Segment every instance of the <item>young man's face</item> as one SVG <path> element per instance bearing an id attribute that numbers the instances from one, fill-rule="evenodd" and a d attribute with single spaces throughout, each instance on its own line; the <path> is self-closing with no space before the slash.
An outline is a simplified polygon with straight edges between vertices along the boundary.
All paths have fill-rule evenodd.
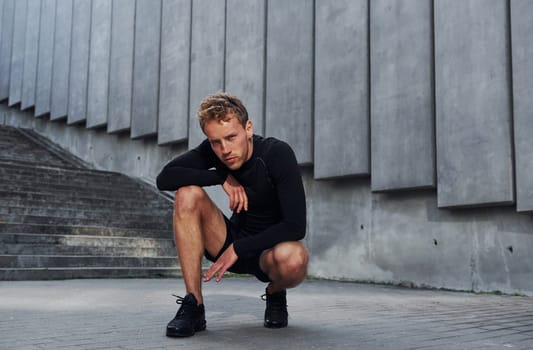
<path id="1" fill-rule="evenodd" d="M 237 170 L 251 157 L 253 150 L 253 145 L 252 141 L 253 129 L 251 121 L 247 121 L 244 128 L 239 120 L 232 114 L 228 114 L 223 120 L 210 120 L 204 126 L 204 131 L 210 143 L 213 150 L 219 159 L 231 170 Z"/>

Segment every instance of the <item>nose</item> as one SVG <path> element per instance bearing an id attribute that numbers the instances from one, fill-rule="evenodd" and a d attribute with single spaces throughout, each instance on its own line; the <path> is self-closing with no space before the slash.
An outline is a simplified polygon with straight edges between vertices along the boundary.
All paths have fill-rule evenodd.
<path id="1" fill-rule="evenodd" d="M 224 141 L 222 141 L 221 146 L 221 152 L 225 155 L 229 154 L 230 152 L 231 154 L 231 151 L 228 146 Z"/>

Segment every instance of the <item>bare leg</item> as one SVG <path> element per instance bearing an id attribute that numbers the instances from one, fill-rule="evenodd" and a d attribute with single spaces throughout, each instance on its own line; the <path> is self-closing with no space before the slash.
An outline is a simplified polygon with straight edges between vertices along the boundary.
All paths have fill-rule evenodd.
<path id="1" fill-rule="evenodd" d="M 308 252 L 304 245 L 300 242 L 282 242 L 270 249 L 263 252 L 260 258 L 260 267 L 269 277 L 271 282 L 267 287 L 267 292 L 270 294 L 281 291 L 288 288 L 292 288 L 298 285 L 304 280 L 307 273 L 307 268 L 309 257 Z"/>
<path id="2" fill-rule="evenodd" d="M 197 186 L 189 186 L 180 188 L 176 192 L 173 223 L 174 225 L 174 237 L 187 293 L 192 293 L 196 298 L 199 304 L 203 304 L 203 298 L 201 288 L 201 264 L 204 252 L 206 249 L 211 255 L 215 256 L 223 246 L 226 236 L 226 228 L 224 219 L 222 214 L 203 189 Z"/>

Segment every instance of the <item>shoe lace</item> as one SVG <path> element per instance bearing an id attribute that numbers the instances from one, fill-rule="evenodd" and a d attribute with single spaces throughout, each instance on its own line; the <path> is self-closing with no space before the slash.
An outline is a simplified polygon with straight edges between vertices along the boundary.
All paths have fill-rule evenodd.
<path id="1" fill-rule="evenodd" d="M 185 298 L 178 295 L 172 294 L 172 296 L 176 297 L 176 304 L 181 305 L 176 315 L 177 316 L 181 315 L 187 312 L 187 310 L 194 310 L 194 307 L 195 305 L 188 303 L 184 302 Z"/>
<path id="2" fill-rule="evenodd" d="M 261 296 L 262 300 L 267 302 L 267 308 L 271 310 L 269 311 L 276 312 L 283 312 L 286 308 L 287 307 L 286 303 L 285 298 L 284 298 L 275 294 L 271 295 L 267 295 L 266 293 Z"/>
<path id="3" fill-rule="evenodd" d="M 184 297 L 182 297 L 178 295 L 173 294 L 171 295 L 177 298 L 176 303 L 177 304 L 183 304 Z"/>

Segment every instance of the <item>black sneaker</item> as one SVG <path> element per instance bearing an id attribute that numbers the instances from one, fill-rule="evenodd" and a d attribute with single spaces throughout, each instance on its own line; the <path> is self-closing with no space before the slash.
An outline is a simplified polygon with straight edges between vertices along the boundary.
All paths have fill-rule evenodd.
<path id="1" fill-rule="evenodd" d="M 263 300 L 266 300 L 266 307 L 264 319 L 264 326 L 268 328 L 280 328 L 287 327 L 288 323 L 288 317 L 286 295 L 286 290 L 285 290 L 271 294 L 265 293 L 262 297 Z"/>
<path id="2" fill-rule="evenodd" d="M 198 305 L 196 297 L 192 294 L 187 294 L 184 298 L 174 295 L 177 298 L 176 303 L 181 305 L 175 317 L 167 324 L 166 335 L 170 337 L 188 337 L 194 335 L 196 331 L 201 331 L 206 329 L 205 310 L 203 304 Z"/>

